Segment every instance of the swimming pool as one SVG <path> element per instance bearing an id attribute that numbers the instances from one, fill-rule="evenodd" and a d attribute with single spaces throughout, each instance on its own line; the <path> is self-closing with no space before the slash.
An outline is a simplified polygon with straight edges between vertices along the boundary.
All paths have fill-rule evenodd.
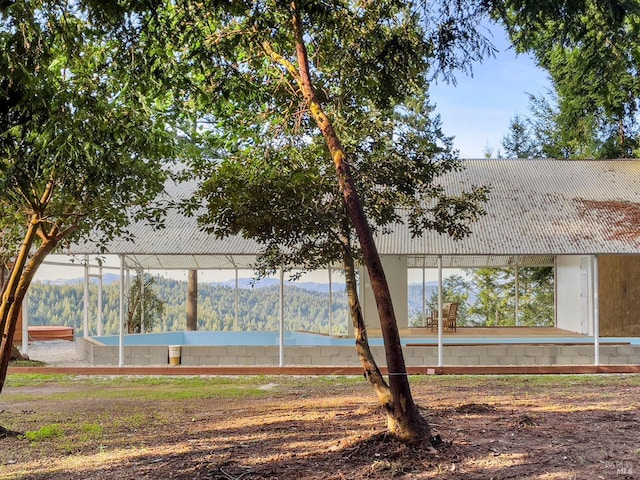
<path id="1" fill-rule="evenodd" d="M 283 348 L 279 348 L 279 332 L 221 332 L 186 331 L 124 335 L 124 364 L 134 366 L 169 364 L 169 346 L 181 346 L 181 365 L 198 366 L 282 366 L 281 359 L 288 366 L 360 366 L 353 338 L 339 338 L 306 332 L 285 332 Z M 443 356 L 445 365 L 593 365 L 594 353 L 593 337 L 552 337 L 469 337 L 455 335 L 443 338 Z M 77 347 L 84 359 L 94 365 L 118 365 L 120 356 L 118 335 L 96 337 L 78 337 Z M 637 364 L 640 358 L 640 347 L 636 339 L 600 338 L 600 364 Z M 406 337 L 402 341 L 406 366 L 438 366 L 437 337 L 425 335 L 424 337 Z M 369 343 L 375 359 L 381 365 L 387 364 L 382 338 L 370 338 Z"/>
<path id="2" fill-rule="evenodd" d="M 275 331 L 247 331 L 243 332 L 233 331 L 182 331 L 178 332 L 150 333 L 125 335 L 124 340 L 125 346 L 144 345 L 178 345 L 201 346 L 266 346 L 279 345 L 279 333 Z M 286 331 L 284 335 L 284 345 L 308 345 L 321 346 L 325 345 L 352 346 L 355 340 L 348 338 L 341 338 L 307 332 L 294 332 Z M 96 341 L 104 345 L 118 345 L 119 339 L 118 335 L 91 337 Z M 371 339 L 372 345 L 382 345 L 382 339 Z"/>
<path id="3" fill-rule="evenodd" d="M 130 346 L 182 345 L 189 346 L 279 346 L 279 333 L 274 331 L 181 331 L 171 332 L 136 334 L 129 334 L 124 336 L 124 346 Z M 546 336 L 534 337 L 468 337 L 455 335 L 442 338 L 444 344 L 466 345 L 511 344 L 547 344 L 551 343 L 560 344 L 593 343 L 593 337 L 550 337 Z M 284 333 L 284 346 L 354 346 L 354 338 L 336 337 L 309 332 L 288 331 Z M 433 335 L 421 337 L 414 336 L 402 338 L 401 342 L 403 346 L 418 345 L 433 345 L 438 339 Z M 90 337 L 100 344 L 110 346 L 117 346 L 119 342 L 118 335 Z M 638 338 L 601 338 L 600 343 L 623 343 L 638 344 Z M 369 338 L 369 346 L 383 346 L 382 338 Z"/>

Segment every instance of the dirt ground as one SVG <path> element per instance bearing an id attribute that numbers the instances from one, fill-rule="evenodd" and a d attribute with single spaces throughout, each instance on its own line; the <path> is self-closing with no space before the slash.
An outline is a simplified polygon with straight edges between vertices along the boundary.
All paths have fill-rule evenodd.
<path id="1" fill-rule="evenodd" d="M 11 379 L 0 397 L 0 425 L 10 430 L 0 437 L 0 479 L 158 479 L 273 480 L 412 479 L 640 479 L 640 377 L 635 375 L 599 376 L 439 376 L 411 378 L 413 394 L 435 432 L 447 443 L 435 454 L 401 444 L 385 435 L 385 421 L 372 390 L 361 379 L 337 377 L 242 377 L 221 380 L 203 378 L 192 384 L 161 378 L 154 384 L 131 377 L 126 380 L 103 379 L 99 381 L 76 377 L 11 384 Z M 24 432 L 41 430 L 45 424 L 58 426 L 40 439 L 25 439 Z"/>

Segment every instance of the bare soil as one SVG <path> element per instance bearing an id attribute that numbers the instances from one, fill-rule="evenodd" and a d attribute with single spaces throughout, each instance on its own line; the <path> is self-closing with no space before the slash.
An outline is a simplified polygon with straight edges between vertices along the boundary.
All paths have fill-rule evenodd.
<path id="1" fill-rule="evenodd" d="M 85 381 L 7 387 L 0 397 L 0 425 L 11 430 L 0 437 L 0 479 L 136 479 L 295 480 L 382 479 L 640 479 L 640 377 L 633 375 L 604 376 L 558 376 L 418 377 L 411 379 L 414 396 L 435 431 L 445 442 L 436 453 L 399 443 L 385 434 L 385 419 L 369 386 L 357 379 L 293 377 L 252 377 L 250 390 L 245 379 L 238 386 L 230 379 L 224 394 L 210 388 L 196 393 L 197 386 L 189 387 L 191 395 L 185 399 L 163 388 L 154 399 L 154 385 L 123 385 L 93 386 Z M 38 430 L 44 425 L 58 425 L 63 432 L 58 436 L 32 441 L 14 433 Z"/>

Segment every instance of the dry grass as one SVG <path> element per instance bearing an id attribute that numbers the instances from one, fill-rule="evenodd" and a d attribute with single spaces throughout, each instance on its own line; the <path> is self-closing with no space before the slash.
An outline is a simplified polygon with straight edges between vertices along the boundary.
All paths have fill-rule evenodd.
<path id="1" fill-rule="evenodd" d="M 638 478 L 640 474 L 640 376 L 569 376 L 423 377 L 412 379 L 414 398 L 423 408 L 436 433 L 454 443 L 434 455 L 396 442 L 384 435 L 384 419 L 368 386 L 359 378 L 258 377 L 177 379 L 168 377 L 150 378 L 11 377 L 0 399 L 0 425 L 21 434 L 0 439 L 0 479 L 158 479 L 162 478 L 243 480 L 276 479 L 316 480 L 323 479 L 494 479 L 521 478 L 545 480 L 557 479 Z"/>

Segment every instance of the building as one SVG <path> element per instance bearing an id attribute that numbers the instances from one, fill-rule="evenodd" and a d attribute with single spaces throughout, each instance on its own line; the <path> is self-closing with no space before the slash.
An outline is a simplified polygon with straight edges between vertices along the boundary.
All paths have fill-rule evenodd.
<path id="1" fill-rule="evenodd" d="M 486 185 L 491 188 L 485 216 L 472 226 L 473 233 L 467 238 L 457 241 L 433 231 L 419 237 L 412 237 L 406 227 L 398 226 L 391 234 L 378 236 L 377 243 L 391 285 L 400 331 L 409 331 L 407 305 L 407 273 L 410 268 L 515 267 L 553 265 L 555 273 L 555 332 L 531 337 L 514 331 L 501 338 L 496 331 L 468 339 L 461 335 L 443 340 L 441 331 L 436 343 L 438 354 L 423 355 L 416 363 L 444 365 L 485 364 L 640 364 L 640 300 L 638 296 L 640 271 L 640 160 L 464 160 L 465 169 L 439 179 L 448 192 L 457 193 L 473 185 Z M 123 269 L 172 269 L 193 270 L 250 268 L 260 249 L 255 242 L 236 237 L 219 240 L 199 231 L 195 219 L 171 212 L 166 227 L 160 233 L 141 225 L 134 226 L 135 243 L 119 240 L 109 244 L 108 253 L 121 257 Z M 363 271 L 364 287 L 361 300 L 371 329 L 375 303 Z M 192 182 L 168 187 L 168 194 L 173 197 L 186 195 L 196 187 Z M 516 344 L 520 353 L 512 354 L 503 349 L 494 354 L 486 350 L 497 343 L 499 347 Z M 73 246 L 71 254 L 96 254 L 92 244 Z M 452 351 L 457 346 L 468 354 L 470 345 L 485 347 L 484 353 L 461 355 Z M 527 351 L 532 345 L 546 348 L 543 353 Z M 412 348 L 433 346 L 425 342 Z"/>

